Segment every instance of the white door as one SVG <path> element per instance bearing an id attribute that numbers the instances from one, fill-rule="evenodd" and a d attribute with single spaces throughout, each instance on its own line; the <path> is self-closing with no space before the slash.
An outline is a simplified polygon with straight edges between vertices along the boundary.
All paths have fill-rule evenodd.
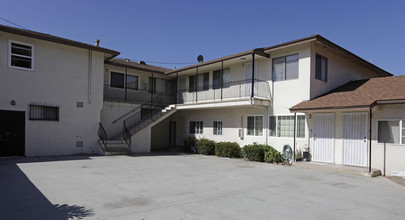
<path id="1" fill-rule="evenodd" d="M 245 66 L 246 70 L 245 75 L 245 97 L 250 97 L 251 95 L 252 89 L 251 84 L 252 86 L 252 63 L 246 63 Z M 255 81 L 257 78 L 258 71 L 257 68 L 257 63 L 255 63 L 254 77 Z M 254 93 L 257 94 L 257 90 L 258 86 L 257 87 L 257 82 L 256 80 L 254 83 Z"/>
<path id="2" fill-rule="evenodd" d="M 313 152 L 312 159 L 313 161 L 330 163 L 334 163 L 334 114 L 313 114 L 314 121 L 313 132 Z"/>
<path id="3" fill-rule="evenodd" d="M 367 166 L 367 113 L 347 113 L 343 115 L 343 164 L 349 165 L 360 166 Z"/>

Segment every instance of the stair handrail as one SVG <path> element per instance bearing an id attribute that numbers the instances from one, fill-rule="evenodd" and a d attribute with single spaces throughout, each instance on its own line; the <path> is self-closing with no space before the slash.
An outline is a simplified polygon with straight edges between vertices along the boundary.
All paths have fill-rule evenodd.
<path id="1" fill-rule="evenodd" d="M 123 136 L 124 140 L 126 143 L 129 149 L 130 151 L 131 149 L 131 135 L 129 130 L 126 125 L 125 120 L 124 119 L 123 126 Z"/>
<path id="2" fill-rule="evenodd" d="M 107 141 L 108 137 L 107 133 L 102 124 L 103 123 L 99 123 L 98 134 L 99 138 L 103 144 L 106 149 L 107 149 Z"/>
<path id="3" fill-rule="evenodd" d="M 143 103 L 139 106 L 126 113 L 118 118 L 111 123 L 114 124 L 120 120 L 124 118 L 134 112 L 138 110 L 139 109 L 143 108 L 145 106 L 150 106 L 154 103 L 151 102 L 153 101 L 151 100 L 148 101 Z M 161 94 L 153 98 L 153 100 L 160 99 L 161 102 L 162 100 L 162 98 L 163 94 Z M 129 116 L 128 118 L 130 118 Z"/>

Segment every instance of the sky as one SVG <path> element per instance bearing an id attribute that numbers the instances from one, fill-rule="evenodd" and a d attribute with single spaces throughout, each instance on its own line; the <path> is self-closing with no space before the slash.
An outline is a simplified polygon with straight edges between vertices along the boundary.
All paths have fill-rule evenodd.
<path id="1" fill-rule="evenodd" d="M 405 75 L 405 70 L 402 66 L 405 62 L 405 1 L 399 0 L 352 0 L 328 1 L 308 0 L 292 1 L 254 0 L 234 1 L 208 0 L 199 1 L 189 0 L 167 0 L 99 1 L 83 0 L 79 1 L 39 0 L 31 1 L 3 0 L 0 9 L 0 24 L 12 26 L 17 26 L 4 20 L 5 19 L 30 30 L 46 33 L 94 45 L 94 39 L 100 39 L 100 46 L 119 51 L 119 57 L 134 60 L 143 60 L 150 64 L 169 68 L 180 67 L 196 63 L 198 55 L 203 55 L 205 61 L 256 48 L 276 45 L 280 43 L 302 38 L 315 34 L 319 34 L 364 59 L 395 75 Z"/>

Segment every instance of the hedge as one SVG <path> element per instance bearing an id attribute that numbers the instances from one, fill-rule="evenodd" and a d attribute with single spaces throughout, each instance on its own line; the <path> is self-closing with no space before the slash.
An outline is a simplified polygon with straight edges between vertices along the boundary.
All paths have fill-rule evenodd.
<path id="1" fill-rule="evenodd" d="M 196 144 L 197 152 L 204 155 L 214 155 L 215 153 L 215 142 L 212 140 L 207 139 L 205 138 L 201 138 L 203 139 L 198 139 L 196 140 Z"/>
<path id="2" fill-rule="evenodd" d="M 274 163 L 279 163 L 283 162 L 283 158 L 281 153 L 274 149 L 273 147 L 269 146 L 269 150 L 266 151 L 264 156 L 266 157 L 264 158 L 265 162 L 271 163 L 276 162 Z"/>
<path id="3" fill-rule="evenodd" d="M 192 136 L 188 136 L 190 137 L 184 139 L 184 142 L 185 150 L 189 152 L 193 150 L 191 149 L 194 147 L 196 147 L 196 138 Z"/>
<path id="4" fill-rule="evenodd" d="M 238 143 L 234 142 L 219 142 L 215 144 L 215 155 L 217 155 L 219 157 L 229 157 L 231 158 L 240 157 L 240 148 Z"/>
<path id="5" fill-rule="evenodd" d="M 259 145 L 255 143 L 251 145 L 244 145 L 242 153 L 243 153 L 243 157 L 251 161 L 264 162 L 264 150 L 268 148 L 267 147 L 266 145 Z"/>

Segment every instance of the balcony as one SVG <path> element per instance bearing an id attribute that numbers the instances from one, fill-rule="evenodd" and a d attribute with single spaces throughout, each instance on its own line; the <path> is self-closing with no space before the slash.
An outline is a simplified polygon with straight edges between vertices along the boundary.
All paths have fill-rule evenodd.
<path id="1" fill-rule="evenodd" d="M 152 94 L 149 90 L 141 89 L 136 89 L 138 90 L 127 88 L 128 89 L 123 88 L 119 88 L 113 87 L 109 84 L 105 84 L 104 87 L 104 101 L 121 102 L 131 103 L 138 104 L 142 104 L 149 101 L 154 98 L 154 97 L 159 96 L 163 98 L 163 104 L 166 106 L 175 103 L 176 99 L 175 95 L 173 93 L 175 92 L 161 92 L 157 91 Z"/>
<path id="2" fill-rule="evenodd" d="M 258 106 L 267 107 L 270 103 L 270 88 L 267 81 L 258 80 L 254 80 L 252 92 L 252 80 L 242 80 L 226 83 L 225 82 L 221 88 L 215 88 L 211 85 L 206 85 L 193 89 L 183 89 L 177 91 L 177 104 L 180 104 L 179 109 L 197 108 L 201 108 L 205 107 L 209 108 L 214 107 L 239 106 Z"/>

